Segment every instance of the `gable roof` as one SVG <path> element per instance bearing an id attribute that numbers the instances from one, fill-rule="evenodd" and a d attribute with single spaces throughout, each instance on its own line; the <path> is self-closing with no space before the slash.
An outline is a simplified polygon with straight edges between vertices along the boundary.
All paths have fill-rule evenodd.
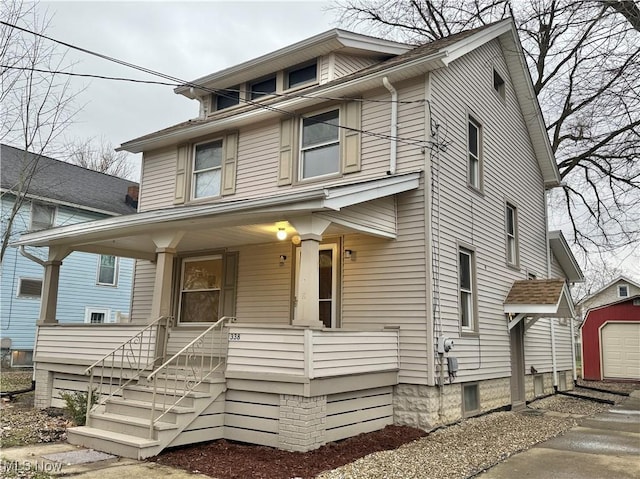
<path id="1" fill-rule="evenodd" d="M 358 96 L 365 90 L 381 87 L 384 76 L 393 82 L 422 75 L 430 71 L 444 67 L 469 52 L 497 38 L 502 47 L 516 93 L 546 187 L 554 187 L 560 185 L 560 177 L 541 112 L 513 21 L 508 19 L 434 41 L 332 81 L 273 98 L 268 98 L 203 118 L 196 118 L 123 143 L 120 149 L 136 153 L 188 141 L 196 137 L 210 134 L 271 118 L 279 118 L 288 112 L 322 103 L 327 96 L 348 98 Z"/>
<path id="2" fill-rule="evenodd" d="M 548 233 L 549 241 L 549 245 L 555 258 L 564 272 L 568 281 L 572 283 L 583 282 L 585 281 L 584 275 L 563 234 L 559 229 Z"/>
<path id="3" fill-rule="evenodd" d="M 623 282 L 634 286 L 635 287 L 640 289 L 640 284 L 637 282 L 630 279 L 627 276 L 621 275 L 615 279 L 593 293 L 581 299 L 577 304 L 580 305 L 589 300 L 593 298 L 612 286 L 618 283 Z M 629 298 L 625 298 L 625 300 Z"/>
<path id="4" fill-rule="evenodd" d="M 24 172 L 34 167 L 34 171 L 26 197 L 109 215 L 118 215 L 135 213 L 136 209 L 125 203 L 128 186 L 138 186 L 136 182 L 98 172 L 48 157 L 27 152 L 21 149 L 2 144 L 0 148 L 0 187 L 3 192 L 14 192 Z"/>
<path id="5" fill-rule="evenodd" d="M 569 290 L 565 281 L 560 279 L 541 279 L 537 280 L 523 280 L 515 281 L 505 299 L 503 307 L 505 314 L 517 316 L 509 325 L 509 330 L 520 320 L 524 317 L 541 318 L 558 317 L 571 318 L 575 316 L 573 305 Z"/>

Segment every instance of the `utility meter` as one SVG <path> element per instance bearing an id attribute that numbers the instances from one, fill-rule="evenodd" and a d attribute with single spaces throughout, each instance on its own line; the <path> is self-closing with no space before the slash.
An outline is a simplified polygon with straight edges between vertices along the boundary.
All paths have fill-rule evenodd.
<path id="1" fill-rule="evenodd" d="M 448 352 L 452 349 L 454 345 L 454 341 L 450 338 L 442 336 L 441 335 L 438 339 L 437 350 L 438 354 L 443 354 Z"/>

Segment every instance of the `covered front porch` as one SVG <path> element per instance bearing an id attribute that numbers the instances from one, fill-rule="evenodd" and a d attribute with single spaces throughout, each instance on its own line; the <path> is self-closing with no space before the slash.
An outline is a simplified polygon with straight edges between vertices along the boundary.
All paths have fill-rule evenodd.
<path id="1" fill-rule="evenodd" d="M 114 452 L 141 457 L 155 454 L 164 447 L 223 437 L 295 450 L 308 450 L 330 441 L 377 429 L 393 422 L 392 389 L 397 382 L 400 365 L 400 329 L 392 322 L 344 323 L 340 306 L 341 280 L 346 261 L 354 261 L 358 252 L 345 248 L 345 237 L 369 237 L 383 245 L 396 238 L 396 195 L 417 188 L 420 177 L 417 173 L 268 199 L 258 199 L 174 208 L 29 234 L 18 243 L 24 246 L 49 246 L 35 354 L 38 406 L 61 405 L 60 391 L 97 389 L 101 399 L 88 415 L 89 427 L 74 436 L 79 443 L 109 450 L 105 437 L 97 441 L 99 427 L 116 435 L 108 440 Z M 131 323 L 70 325 L 57 321 L 56 304 L 59 273 L 64 257 L 74 250 L 131 257 L 138 259 Z M 141 412 L 130 408 L 142 399 L 150 404 L 137 422 L 128 419 Z M 121 444 L 137 442 L 117 435 L 144 437 L 133 453 Z M 191 403 L 192 417 L 175 414 L 185 402 Z M 163 424 L 169 416 L 174 427 Z"/>

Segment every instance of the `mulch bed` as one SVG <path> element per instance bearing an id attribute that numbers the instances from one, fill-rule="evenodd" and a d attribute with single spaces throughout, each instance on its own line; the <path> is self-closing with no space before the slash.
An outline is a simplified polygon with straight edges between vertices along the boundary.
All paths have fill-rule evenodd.
<path id="1" fill-rule="evenodd" d="M 268 447 L 243 444 L 225 440 L 216 441 L 195 446 L 175 448 L 164 452 L 160 455 L 150 459 L 158 463 L 208 475 L 220 479 L 270 479 L 311 478 L 323 471 L 330 470 L 349 463 L 368 454 L 380 451 L 393 449 L 426 435 L 423 430 L 402 426 L 388 426 L 381 430 L 363 434 L 341 441 L 327 444 L 315 450 L 305 453 L 284 451 Z"/>

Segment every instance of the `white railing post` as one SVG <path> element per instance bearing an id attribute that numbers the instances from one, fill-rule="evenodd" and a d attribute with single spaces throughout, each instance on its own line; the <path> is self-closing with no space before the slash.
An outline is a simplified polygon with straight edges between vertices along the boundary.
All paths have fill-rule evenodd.
<path id="1" fill-rule="evenodd" d="M 313 350 L 313 338 L 314 330 L 306 328 L 304 331 L 303 341 L 304 359 L 305 376 L 310 379 L 314 378 Z"/>

